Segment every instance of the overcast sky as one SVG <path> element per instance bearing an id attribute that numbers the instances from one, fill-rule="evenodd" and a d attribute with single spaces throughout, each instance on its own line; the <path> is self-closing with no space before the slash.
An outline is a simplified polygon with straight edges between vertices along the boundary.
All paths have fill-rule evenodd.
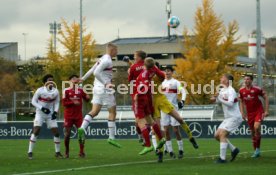
<path id="1" fill-rule="evenodd" d="M 166 23 L 167 23 L 165 10 L 166 0 L 83 0 L 83 14 L 86 18 L 86 23 L 89 32 L 91 32 L 98 43 L 104 43 L 117 38 L 119 27 L 120 38 L 127 37 L 166 36 Z M 50 36 L 49 31 L 49 22 L 58 21 L 63 18 L 70 22 L 75 20 L 79 22 L 79 0 L 0 0 L 0 42 L 18 42 L 19 46 L 19 53 L 24 60 L 24 37 L 21 33 L 27 33 L 26 39 L 27 41 L 27 58 L 38 56 L 44 56 L 46 52 L 47 40 Z M 221 15 L 226 24 L 233 19 L 237 20 L 240 26 L 239 35 L 242 36 L 241 41 L 246 41 L 249 33 L 255 28 L 256 20 L 256 0 L 214 0 L 214 7 L 216 12 Z M 190 29 L 193 27 L 194 15 L 197 7 L 201 4 L 201 0 L 172 0 L 172 15 L 179 16 L 181 24 L 177 30 L 173 30 L 172 33 L 182 34 L 184 26 Z M 266 37 L 276 36 L 276 15 L 275 10 L 276 4 L 276 0 L 261 0 L 262 26 L 262 30 Z"/>

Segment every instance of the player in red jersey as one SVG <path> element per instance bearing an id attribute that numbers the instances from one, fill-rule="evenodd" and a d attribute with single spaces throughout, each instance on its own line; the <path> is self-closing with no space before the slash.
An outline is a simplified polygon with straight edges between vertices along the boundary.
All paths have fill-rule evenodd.
<path id="1" fill-rule="evenodd" d="M 264 90 L 259 87 L 255 86 L 252 85 L 253 80 L 253 76 L 247 74 L 244 78 L 244 83 L 245 87 L 241 88 L 239 91 L 239 96 L 241 100 L 240 106 L 240 110 L 242 114 L 243 119 L 246 120 L 250 128 L 252 135 L 252 137 L 253 147 L 255 151 L 253 155 L 251 156 L 254 158 L 260 157 L 260 152 L 261 134 L 260 130 L 261 128 L 261 123 L 265 117 L 269 115 L 269 103 L 268 98 Z M 265 109 L 264 111 L 262 103 L 259 97 L 263 98 L 265 102 Z M 244 108 L 246 108 L 246 114 Z"/>
<path id="2" fill-rule="evenodd" d="M 137 78 L 143 70 L 144 68 L 144 59 L 146 58 L 147 54 L 143 51 L 139 50 L 134 53 L 134 64 L 131 63 L 129 59 L 124 61 L 128 62 L 130 65 L 130 67 L 128 71 L 128 80 L 130 84 L 134 84 Z M 141 134 L 142 134 L 140 129 L 137 124 L 137 121 L 136 123 L 136 127 L 137 133 L 139 137 L 139 142 L 143 142 L 143 140 Z M 133 93 L 129 94 L 131 95 L 132 103 L 132 108 L 134 104 L 133 97 Z"/>
<path id="3" fill-rule="evenodd" d="M 149 132 L 147 124 L 149 124 L 159 139 L 160 139 L 158 143 L 157 149 L 159 149 L 165 144 L 165 140 L 162 135 L 159 125 L 155 122 L 151 116 L 152 114 L 152 106 L 150 98 L 149 100 L 150 86 L 150 82 L 153 76 L 156 75 L 163 78 L 165 77 L 164 73 L 156 67 L 153 59 L 151 58 L 146 58 L 145 61 L 145 68 L 136 79 L 134 91 L 134 98 L 133 96 L 134 103 L 133 107 L 137 123 L 138 123 L 139 128 L 140 128 L 145 141 L 144 145 L 144 149 L 138 154 L 143 155 L 155 149 L 151 146 Z"/>
<path id="4" fill-rule="evenodd" d="M 73 125 L 78 128 L 81 126 L 83 118 L 82 113 L 82 100 L 88 101 L 90 97 L 84 92 L 82 88 L 79 88 L 77 84 L 79 76 L 75 75 L 70 75 L 69 79 L 71 83 L 71 87 L 67 88 L 63 91 L 62 103 L 64 107 L 64 131 L 65 139 L 64 137 L 65 151 L 65 157 L 69 159 L 69 147 L 71 128 L 72 130 Z M 80 158 L 85 156 L 84 149 L 84 144 L 80 139 L 79 142 L 80 150 L 79 154 Z"/>

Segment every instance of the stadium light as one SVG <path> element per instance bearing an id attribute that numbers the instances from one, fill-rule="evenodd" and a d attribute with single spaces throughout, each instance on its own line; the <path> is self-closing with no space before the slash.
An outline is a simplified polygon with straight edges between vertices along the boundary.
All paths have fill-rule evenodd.
<path id="1" fill-rule="evenodd" d="M 256 21 L 257 27 L 256 31 L 257 39 L 257 74 L 258 74 L 257 78 L 257 82 L 258 86 L 262 87 L 262 58 L 261 41 L 262 36 L 261 31 L 261 19 L 260 4 L 260 0 L 256 0 Z"/>
<path id="2" fill-rule="evenodd" d="M 54 37 L 54 52 L 56 52 L 56 35 L 61 29 L 61 24 L 60 23 L 56 23 L 56 21 L 53 22 L 55 23 L 51 23 L 49 24 L 50 30 L 49 31 Z"/>
<path id="3" fill-rule="evenodd" d="M 166 11 L 168 15 L 168 19 L 167 20 L 171 19 L 170 18 L 171 10 L 171 0 L 167 0 L 166 9 Z M 170 27 L 171 26 L 167 25 L 168 29 L 168 37 L 170 40 Z"/>
<path id="4" fill-rule="evenodd" d="M 80 0 L 80 77 L 82 77 L 83 73 L 83 57 L 82 48 L 83 50 L 82 45 L 82 38 L 83 40 L 82 32 L 83 28 L 82 23 L 82 0 Z"/>

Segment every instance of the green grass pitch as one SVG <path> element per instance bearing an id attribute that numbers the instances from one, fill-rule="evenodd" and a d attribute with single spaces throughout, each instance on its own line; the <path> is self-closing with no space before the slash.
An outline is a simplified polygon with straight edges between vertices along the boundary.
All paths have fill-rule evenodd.
<path id="1" fill-rule="evenodd" d="M 86 140 L 86 158 L 78 158 L 78 147 L 77 140 L 71 140 L 70 159 L 58 159 L 54 158 L 54 146 L 52 140 L 38 140 L 34 152 L 34 160 L 28 160 L 27 157 L 28 140 L 0 140 L 0 174 L 20 174 L 24 173 L 35 174 L 57 174 L 84 175 L 91 174 L 103 175 L 107 174 L 116 175 L 181 175 L 222 175 L 276 175 L 276 139 L 262 139 L 262 156 L 258 159 L 253 159 L 250 157 L 252 153 L 251 139 L 232 139 L 232 143 L 240 148 L 241 153 L 234 162 L 221 165 L 213 163 L 219 152 L 219 143 L 212 139 L 197 139 L 200 146 L 199 150 L 194 150 L 188 141 L 184 139 L 184 153 L 185 155 L 183 159 L 171 159 L 167 156 L 164 157 L 164 163 L 156 163 L 157 158 L 153 152 L 143 156 L 139 156 L 138 153 L 142 148 L 137 140 L 119 140 L 123 147 L 121 149 L 113 147 L 104 140 Z M 177 147 L 176 142 L 173 142 L 175 152 L 177 152 Z M 64 147 L 62 143 L 62 151 L 64 151 Z M 228 159 L 230 158 L 229 151 L 228 152 Z"/>

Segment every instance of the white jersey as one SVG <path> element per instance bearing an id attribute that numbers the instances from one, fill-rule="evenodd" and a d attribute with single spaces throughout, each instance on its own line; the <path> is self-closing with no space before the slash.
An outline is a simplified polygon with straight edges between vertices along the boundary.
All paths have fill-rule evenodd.
<path id="1" fill-rule="evenodd" d="M 44 114 L 41 110 L 42 107 L 47 108 L 51 111 L 51 115 L 54 111 L 57 112 L 58 112 L 59 108 L 60 99 L 58 90 L 56 89 L 55 88 L 50 91 L 44 86 L 39 88 L 38 88 L 34 95 L 32 99 L 32 105 L 36 107 L 36 113 L 40 114 L 42 113 Z"/>
<path id="2" fill-rule="evenodd" d="M 239 107 L 238 102 L 237 94 L 233 87 L 231 86 L 223 88 L 222 88 L 217 98 L 217 102 L 222 103 L 222 106 L 224 114 L 225 119 L 232 118 L 242 118 Z"/>
<path id="3" fill-rule="evenodd" d="M 178 106 L 178 102 L 177 97 L 179 92 L 181 92 L 182 96 L 182 98 L 181 100 L 185 101 L 186 97 L 186 93 L 184 88 L 181 87 L 181 83 L 177 80 L 173 78 L 172 78 L 169 80 L 165 79 L 162 83 L 162 89 L 164 89 L 164 93 L 168 100 L 176 107 Z"/>
<path id="4" fill-rule="evenodd" d="M 107 54 L 106 54 L 102 56 L 87 73 L 80 79 L 85 80 L 92 74 L 94 74 L 95 78 L 94 83 L 94 91 L 97 90 L 102 90 L 104 89 L 106 84 L 109 83 L 111 83 L 112 79 L 112 68 L 113 68 L 111 56 Z"/>

